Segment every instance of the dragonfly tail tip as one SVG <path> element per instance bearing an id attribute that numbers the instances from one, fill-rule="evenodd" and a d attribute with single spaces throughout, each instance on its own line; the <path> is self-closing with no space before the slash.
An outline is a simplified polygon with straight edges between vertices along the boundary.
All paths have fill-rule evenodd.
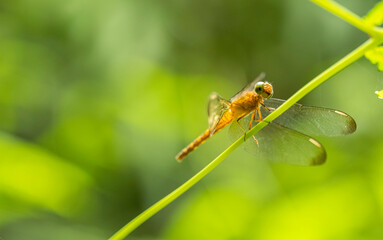
<path id="1" fill-rule="evenodd" d="M 178 155 L 174 158 L 178 161 L 177 162 L 181 163 L 182 162 L 182 158 Z"/>

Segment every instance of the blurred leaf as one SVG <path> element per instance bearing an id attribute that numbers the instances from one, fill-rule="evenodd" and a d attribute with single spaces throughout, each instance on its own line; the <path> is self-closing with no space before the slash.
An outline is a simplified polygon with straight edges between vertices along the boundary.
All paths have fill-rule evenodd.
<path id="1" fill-rule="evenodd" d="M 366 51 L 365 57 L 371 61 L 371 63 L 376 64 L 379 70 L 379 71 L 383 71 L 383 47 L 381 46 L 379 47 L 377 47 L 367 52 Z"/>
<path id="2" fill-rule="evenodd" d="M 0 134 L 0 150 L 1 154 L 0 163 L 0 193 L 5 195 L 33 209 L 35 207 L 47 209 L 63 215 L 72 215 L 89 200 L 88 189 L 92 184 L 90 177 L 85 172 L 55 156 L 45 151 L 34 145 L 25 143 L 4 134 Z M 7 209 L 7 205 L 2 205 L 1 208 Z"/>
<path id="3" fill-rule="evenodd" d="M 29 144 L 21 140 L 0 135 L 0 224 L 0 239 L 104 239 L 129 218 L 176 187 L 227 144 L 226 133 L 222 132 L 193 154 L 191 159 L 181 166 L 174 159 L 174 155 L 207 127 L 205 109 L 208 94 L 215 90 L 227 99 L 261 71 L 266 71 L 279 97 L 288 97 L 311 76 L 330 64 L 334 59 L 360 42 L 363 37 L 337 19 L 329 18 L 308 1 L 164 1 L 20 0 L 1 1 L 0 29 L 0 129 L 37 143 Z M 251 239 L 253 229 L 271 236 L 291 220 L 311 223 L 309 231 L 321 226 L 318 236 L 329 236 L 339 224 L 348 239 L 358 239 L 352 226 L 359 218 L 358 209 L 372 205 L 366 198 L 375 198 L 383 210 L 382 167 L 376 173 L 365 176 L 369 183 L 363 191 L 356 190 L 345 196 L 343 187 L 336 188 L 340 195 L 332 194 L 334 178 L 353 172 L 360 173 L 367 164 L 376 169 L 376 161 L 381 162 L 373 142 L 382 135 L 382 126 L 373 123 L 372 119 L 380 119 L 383 112 L 370 87 L 374 84 L 364 66 L 354 65 L 312 94 L 319 94 L 310 104 L 323 104 L 350 112 L 358 120 L 359 130 L 349 141 L 342 139 L 336 140 L 348 145 L 343 149 L 334 144 L 327 147 L 337 150 L 336 154 L 329 152 L 330 161 L 323 167 L 309 170 L 285 165 L 271 167 L 238 151 L 233 157 L 235 164 L 224 164 L 208 181 L 219 182 L 224 190 L 209 189 L 188 203 L 168 234 L 177 239 L 205 236 L 211 239 Z M 164 213 L 157 216 L 136 231 L 137 239 L 154 239 L 173 215 Z M 367 234 L 381 229 L 381 212 L 369 218 L 371 224 L 360 231 Z M 80 217 L 87 227 L 72 219 L 63 219 L 59 216 L 74 213 L 79 207 L 85 211 Z M 349 5 L 360 14 L 370 8 L 368 1 L 355 1 Z M 88 192 L 94 178 L 98 182 L 91 199 Z M 303 207 L 286 211 L 290 202 L 298 202 Z M 348 223 L 329 222 L 338 215 Z M 328 188 L 316 194 L 314 184 Z M 268 233 L 256 226 L 265 226 L 264 219 L 268 220 Z M 378 197 L 369 191 L 370 184 L 375 189 Z M 36 210 L 48 211 L 36 217 Z M 355 203 L 355 210 L 347 206 L 349 202 Z M 306 38 L 317 34 L 325 38 Z M 301 230 L 300 226 L 283 233 Z M 80 170 L 73 162 L 78 163 L 86 172 Z M 100 204 L 92 207 L 90 199 Z M 361 79 L 366 79 L 366 84 L 359 84 Z M 343 201 L 345 205 L 333 203 Z"/>
<path id="4" fill-rule="evenodd" d="M 334 239 L 357 239 L 350 236 L 355 236 L 367 226 L 377 207 L 364 179 L 358 175 L 353 175 L 318 188 L 310 187 L 292 191 L 276 197 L 274 201 L 263 203 L 262 207 L 252 198 L 246 197 L 239 193 L 209 189 L 209 193 L 190 200 L 190 205 L 183 207 L 179 217 L 170 226 L 166 239 L 260 239 L 264 240 L 287 239 L 292 235 L 296 239 L 311 239 L 315 240 Z"/>
<path id="5" fill-rule="evenodd" d="M 378 98 L 383 99 L 383 90 L 379 91 L 375 91 L 375 94 L 377 94 Z"/>
<path id="6" fill-rule="evenodd" d="M 374 7 L 365 17 L 365 22 L 371 25 L 379 25 L 383 23 L 383 1 L 382 1 L 378 3 L 374 6 Z"/>
<path id="7" fill-rule="evenodd" d="M 113 145 L 115 142 L 115 132 L 114 132 L 112 120 L 106 119 L 101 119 L 85 113 L 81 116 L 70 116 L 61 118 L 41 139 L 42 144 L 63 156 L 64 156 L 82 164 L 86 163 L 89 166 L 99 166 L 108 167 L 112 166 L 115 160 L 115 150 Z"/>
<path id="8" fill-rule="evenodd" d="M 373 9 L 367 14 L 365 18 L 365 22 L 370 25 L 379 25 L 383 23 L 383 1 L 377 3 Z M 383 47 L 377 47 L 365 53 L 365 57 L 370 60 L 372 64 L 377 64 L 378 69 L 383 72 Z"/>
<path id="9" fill-rule="evenodd" d="M 182 239 L 189 240 L 198 239 L 202 240 L 219 239 L 248 239 L 247 235 L 249 228 L 255 209 L 255 204 L 254 200 L 232 191 L 226 190 L 216 190 L 207 192 L 195 199 L 194 198 L 192 203 L 180 212 L 182 216 L 178 218 L 170 228 L 165 238 L 166 239 Z"/>
<path id="10" fill-rule="evenodd" d="M 89 239 L 96 240 L 107 239 L 108 234 L 103 231 L 99 228 L 76 223 L 69 223 L 58 218 L 53 217 L 48 217 L 42 220 L 38 219 L 32 218 L 17 222 L 14 222 L 8 225 L 6 231 L 0 228 L 1 235 L 0 239 L 13 240 L 49 240 L 53 239 L 58 240 L 85 240 Z"/>
<path id="11" fill-rule="evenodd" d="M 369 224 L 369 219 L 373 216 L 377 206 L 369 193 L 368 185 L 361 176 L 355 175 L 333 182 L 329 185 L 314 189 L 308 188 L 290 194 L 267 207 L 263 208 L 257 215 L 257 221 L 254 221 L 253 229 L 254 235 L 253 239 L 271 240 L 286 239 L 286 236 L 294 236 L 294 240 L 303 239 L 319 240 L 330 239 L 355 239 L 356 234 L 363 229 Z"/>
<path id="12" fill-rule="evenodd" d="M 369 176 L 371 179 L 371 185 L 373 189 L 375 192 L 376 199 L 378 203 L 380 206 L 380 213 L 383 214 L 383 187 L 382 189 L 383 183 L 383 161 L 381 160 L 383 155 L 383 141 L 381 141 L 377 143 L 377 147 L 376 147 L 372 149 L 373 153 L 372 156 L 381 156 L 376 158 L 379 160 L 374 164 L 370 166 L 370 169 Z"/>

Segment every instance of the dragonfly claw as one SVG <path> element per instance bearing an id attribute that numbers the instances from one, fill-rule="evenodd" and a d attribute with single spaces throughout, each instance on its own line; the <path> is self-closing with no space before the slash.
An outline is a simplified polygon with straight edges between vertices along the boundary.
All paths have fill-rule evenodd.
<path id="1" fill-rule="evenodd" d="M 259 146 L 258 140 L 256 139 L 254 135 L 252 136 L 256 144 Z"/>

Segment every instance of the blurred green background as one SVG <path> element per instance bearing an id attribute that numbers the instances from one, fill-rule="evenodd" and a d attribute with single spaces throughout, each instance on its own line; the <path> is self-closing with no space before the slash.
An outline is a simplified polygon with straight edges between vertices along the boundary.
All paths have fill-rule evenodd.
<path id="1" fill-rule="evenodd" d="M 207 128 L 206 104 L 209 92 L 216 91 L 228 99 L 261 72 L 267 72 L 267 80 L 273 83 L 276 97 L 286 99 L 312 78 L 366 40 L 368 36 L 308 1 L 244 0 L 236 1 L 166 0 L 162 1 L 84 0 L 53 1 L 49 0 L 2 0 L 0 6 L 0 240 L 105 239 L 141 212 L 183 183 L 230 145 L 225 129 L 203 145 L 180 164 L 173 158 L 179 151 Z M 383 103 L 373 92 L 383 89 L 383 76 L 367 59 L 361 59 L 302 99 L 302 103 L 339 109 L 348 113 L 357 120 L 358 130 L 352 135 L 339 138 L 318 138 L 328 151 L 327 163 L 318 167 L 299 167 L 264 162 L 238 149 L 216 169 L 193 188 L 133 232 L 129 239 L 258 239 L 262 240 L 287 239 L 305 240 L 383 239 Z M 341 0 L 341 4 L 362 16 L 378 2 L 371 0 Z"/>

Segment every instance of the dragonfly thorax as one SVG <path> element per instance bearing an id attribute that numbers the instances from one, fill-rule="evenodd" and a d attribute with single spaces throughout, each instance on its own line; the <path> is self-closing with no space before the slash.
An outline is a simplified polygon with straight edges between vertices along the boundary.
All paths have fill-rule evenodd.
<path id="1" fill-rule="evenodd" d="M 231 114 L 232 114 L 234 119 L 238 119 L 243 117 L 247 115 L 260 107 L 261 103 L 263 103 L 263 97 L 255 92 L 256 91 L 250 91 L 252 92 L 248 92 L 232 102 L 230 105 Z"/>

